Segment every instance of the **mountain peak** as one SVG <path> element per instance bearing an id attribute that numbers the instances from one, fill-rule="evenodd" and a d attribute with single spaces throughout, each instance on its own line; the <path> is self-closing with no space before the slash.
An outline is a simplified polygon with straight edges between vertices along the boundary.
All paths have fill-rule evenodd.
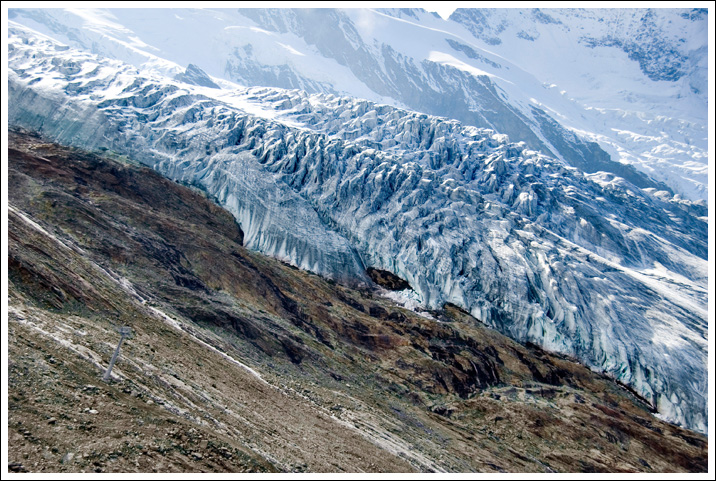
<path id="1" fill-rule="evenodd" d="M 175 79 L 189 84 L 219 89 L 222 88 L 214 82 L 206 73 L 197 66 L 193 64 L 189 64 L 184 73 L 176 75 Z"/>

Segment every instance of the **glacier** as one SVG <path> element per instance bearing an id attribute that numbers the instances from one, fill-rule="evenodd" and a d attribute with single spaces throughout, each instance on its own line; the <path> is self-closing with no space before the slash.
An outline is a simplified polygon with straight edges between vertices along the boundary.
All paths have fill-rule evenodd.
<path id="1" fill-rule="evenodd" d="M 484 323 L 520 341 L 531 342 L 571 357 L 632 387 L 666 419 L 705 433 L 707 429 L 708 369 L 708 258 L 707 207 L 652 188 L 641 188 L 613 174 L 600 172 L 589 174 L 491 130 L 367 100 L 267 87 L 216 89 L 153 73 L 74 49 L 10 21 L 9 58 L 9 125 L 37 131 L 55 141 L 92 150 L 109 150 L 144 163 L 171 179 L 200 187 L 234 215 L 245 234 L 246 246 L 308 270 L 346 283 L 367 284 L 366 267 L 389 270 L 408 282 L 425 308 L 440 308 L 446 301 L 462 307 Z"/>
<path id="2" fill-rule="evenodd" d="M 419 9 L 10 9 L 11 19 L 75 47 L 171 77 L 182 74 L 189 64 L 206 72 L 219 85 L 227 81 L 246 86 L 269 86 L 354 97 L 456 119 L 466 124 L 492 129 L 589 173 L 608 171 L 640 187 L 661 190 L 695 201 L 708 200 L 707 77 L 708 21 L 704 9 L 524 9 L 457 9 L 448 20 Z"/>

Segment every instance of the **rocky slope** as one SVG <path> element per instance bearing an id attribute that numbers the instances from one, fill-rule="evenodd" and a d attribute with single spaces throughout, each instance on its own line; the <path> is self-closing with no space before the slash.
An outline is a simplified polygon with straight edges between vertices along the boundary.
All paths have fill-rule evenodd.
<path id="1" fill-rule="evenodd" d="M 454 306 L 419 314 L 396 306 L 373 289 L 354 290 L 244 249 L 244 235 L 233 218 L 199 193 L 172 183 L 125 157 L 111 159 L 56 145 L 31 135 L 10 132 L 9 163 L 8 453 L 11 471 L 55 472 L 284 471 L 300 472 L 517 471 L 521 472 L 584 471 L 706 472 L 707 438 L 654 418 L 647 403 L 622 386 L 567 359 L 511 341 Z M 133 328 L 109 382 L 99 380 L 116 345 L 120 324 Z"/>
<path id="2" fill-rule="evenodd" d="M 231 212 L 244 230 L 246 246 L 353 286 L 369 282 L 364 269 L 370 267 L 388 271 L 409 282 L 408 300 L 435 309 L 449 301 L 515 339 L 567 354 L 633 387 L 667 419 L 704 432 L 707 428 L 707 239 L 706 208 L 652 189 L 640 189 L 621 178 L 602 173 L 590 176 L 487 130 L 367 101 L 266 88 L 225 91 L 182 84 L 160 77 L 148 77 L 125 65 L 78 52 L 14 26 L 10 43 L 10 121 L 72 145 L 121 153 L 152 167 L 172 179 L 202 187 Z"/>

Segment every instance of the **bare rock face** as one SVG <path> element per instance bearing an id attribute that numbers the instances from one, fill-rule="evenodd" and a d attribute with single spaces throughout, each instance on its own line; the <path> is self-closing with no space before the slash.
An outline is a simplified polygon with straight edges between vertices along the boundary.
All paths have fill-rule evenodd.
<path id="1" fill-rule="evenodd" d="M 184 73 L 176 75 L 174 78 L 179 81 L 194 85 L 219 89 L 222 88 L 214 82 L 206 73 L 197 66 L 193 64 L 189 64 Z"/>
<path id="2" fill-rule="evenodd" d="M 372 268 L 368 268 L 367 273 L 373 282 L 389 290 L 400 291 L 407 289 L 411 289 L 411 286 L 404 280 L 388 271 Z"/>

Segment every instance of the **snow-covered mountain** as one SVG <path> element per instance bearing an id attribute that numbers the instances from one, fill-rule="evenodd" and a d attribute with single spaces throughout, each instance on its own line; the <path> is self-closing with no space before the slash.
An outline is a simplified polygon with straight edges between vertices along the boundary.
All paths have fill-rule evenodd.
<path id="1" fill-rule="evenodd" d="M 350 96 L 456 119 L 467 125 L 489 128 L 589 173 L 611 172 L 642 188 L 666 190 L 692 200 L 706 200 L 708 195 L 707 148 L 707 12 L 696 9 L 458 9 L 448 21 L 420 9 L 173 9 L 26 9 L 10 11 L 10 18 L 73 46 L 167 75 L 181 74 L 190 63 L 214 77 L 245 85 L 270 86 Z"/>
<path id="2" fill-rule="evenodd" d="M 182 80 L 205 78 L 196 68 L 178 79 L 139 70 L 123 63 L 75 50 L 11 22 L 9 46 L 9 124 L 36 130 L 59 142 L 91 149 L 107 149 L 139 161 L 173 179 L 202 187 L 238 219 L 248 246 L 322 275 L 356 283 L 366 282 L 366 267 L 388 270 L 408 281 L 422 305 L 434 308 L 450 301 L 507 335 L 569 355 L 628 384 L 650 401 L 664 418 L 703 432 L 707 426 L 707 207 L 678 199 L 652 188 L 642 189 L 610 173 L 586 174 L 492 130 L 366 100 L 272 88 L 221 89 Z"/>
<path id="3" fill-rule="evenodd" d="M 693 199 L 705 199 L 708 185 L 707 174 L 708 27 L 706 9 L 457 9 L 450 20 L 463 24 L 478 40 L 477 44 L 507 58 L 532 74 L 547 88 L 556 90 L 585 108 L 586 126 L 578 126 L 578 119 L 556 115 L 560 123 L 599 143 L 612 159 L 634 165 L 642 171 Z M 566 113 L 558 107 L 554 107 L 558 113 Z"/>

